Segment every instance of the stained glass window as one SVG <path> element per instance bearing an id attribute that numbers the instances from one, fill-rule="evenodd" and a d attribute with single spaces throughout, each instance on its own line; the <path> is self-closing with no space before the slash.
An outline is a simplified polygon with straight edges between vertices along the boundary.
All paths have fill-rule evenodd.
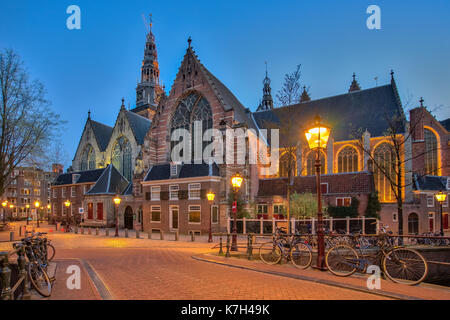
<path id="1" fill-rule="evenodd" d="M 353 172 L 359 171 L 358 170 L 358 154 L 356 149 L 352 147 L 348 146 L 346 147 L 345 147 L 339 152 L 338 157 L 338 173 Z"/>
<path id="2" fill-rule="evenodd" d="M 438 175 L 438 148 L 437 139 L 435 135 L 431 130 L 426 129 L 424 130 L 425 146 L 425 174 L 432 175 Z"/>
<path id="3" fill-rule="evenodd" d="M 132 177 L 131 149 L 131 145 L 129 141 L 122 135 L 121 137 L 117 139 L 112 150 L 111 161 L 114 166 L 128 181 L 131 181 Z"/>

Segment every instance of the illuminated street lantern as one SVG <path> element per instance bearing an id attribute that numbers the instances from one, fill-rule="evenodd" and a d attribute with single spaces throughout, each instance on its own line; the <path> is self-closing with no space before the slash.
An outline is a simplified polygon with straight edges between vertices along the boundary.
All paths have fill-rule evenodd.
<path id="1" fill-rule="evenodd" d="M 231 177 L 231 181 L 233 189 L 236 193 L 240 188 L 241 186 L 243 181 L 243 177 L 240 176 L 239 173 L 237 173 Z"/>
<path id="2" fill-rule="evenodd" d="M 206 196 L 207 196 L 207 199 L 211 202 L 214 200 L 215 196 L 215 194 L 211 191 L 209 191 Z"/>
<path id="3" fill-rule="evenodd" d="M 443 236 L 444 236 L 443 227 L 443 205 L 445 202 L 447 198 L 447 194 L 442 191 L 441 191 L 435 195 L 436 198 L 440 205 L 440 235 Z"/>
<path id="4" fill-rule="evenodd" d="M 305 131 L 306 139 L 311 150 L 322 149 L 326 149 L 328 140 L 330 135 L 330 128 L 322 124 L 320 116 L 316 116 L 313 127 Z"/>
<path id="5" fill-rule="evenodd" d="M 232 240 L 231 251 L 237 251 L 237 200 L 236 202 L 237 197 L 237 193 L 241 187 L 241 186 L 243 182 L 243 177 L 238 174 L 240 173 L 235 173 L 231 178 L 231 183 L 233 188 L 235 201 L 233 203 L 233 220 L 234 220 L 232 233 Z"/>
<path id="6" fill-rule="evenodd" d="M 210 210 L 210 218 L 209 233 L 208 242 L 213 242 L 212 235 L 212 204 L 215 198 L 215 193 L 214 193 L 211 191 L 209 191 L 206 196 L 211 205 Z"/>
<path id="7" fill-rule="evenodd" d="M 115 208 L 119 206 L 121 202 L 121 198 L 117 195 L 113 198 L 114 205 L 115 204 L 114 208 L 115 224 L 115 237 L 118 237 L 119 235 L 118 229 L 119 225 L 119 219 L 118 208 Z"/>

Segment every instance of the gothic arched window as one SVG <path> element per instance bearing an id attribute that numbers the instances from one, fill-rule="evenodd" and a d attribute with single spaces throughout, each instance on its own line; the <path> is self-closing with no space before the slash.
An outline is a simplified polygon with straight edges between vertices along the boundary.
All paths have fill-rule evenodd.
<path id="1" fill-rule="evenodd" d="M 339 152 L 337 160 L 338 160 L 338 173 L 354 172 L 358 171 L 358 155 L 357 151 L 354 147 L 348 146 L 346 147 L 345 147 Z"/>
<path id="2" fill-rule="evenodd" d="M 202 141 L 202 152 L 209 143 L 209 141 L 203 142 L 203 133 L 208 129 L 212 128 L 212 111 L 208 101 L 197 93 L 192 93 L 180 101 L 173 115 L 171 122 L 171 135 L 177 129 L 187 129 L 191 134 L 191 144 L 185 145 L 185 150 L 190 150 L 194 153 L 194 144 L 197 136 L 202 137 L 197 139 Z M 171 141 L 171 151 L 180 142 L 176 141 Z M 200 121 L 200 125 L 195 126 L 195 121 Z M 183 153 L 179 155 L 183 158 Z M 176 159 L 172 159 L 173 162 Z"/>
<path id="3" fill-rule="evenodd" d="M 117 170 L 129 181 L 131 181 L 132 177 L 131 149 L 131 145 L 129 141 L 122 135 L 121 137 L 117 139 L 114 145 L 112 150 L 111 161 Z"/>
<path id="4" fill-rule="evenodd" d="M 279 162 L 279 176 L 282 177 L 289 177 L 289 169 L 290 169 L 293 176 L 297 175 L 296 174 L 296 161 L 294 156 L 288 152 L 286 152 L 280 157 Z"/>
<path id="5" fill-rule="evenodd" d="M 311 151 L 306 158 L 306 175 L 315 175 L 315 165 L 316 155 L 316 151 Z M 321 174 L 325 174 L 326 170 L 325 155 L 321 150 L 320 154 L 321 170 Z"/>
<path id="6" fill-rule="evenodd" d="M 425 174 L 432 175 L 438 175 L 438 144 L 437 139 L 434 133 L 430 130 L 424 128 L 425 150 Z"/>
<path id="7" fill-rule="evenodd" d="M 390 181 L 395 181 L 395 172 L 394 168 L 395 164 L 395 156 L 392 145 L 386 142 L 379 145 L 374 151 L 374 161 L 375 163 L 373 169 L 374 173 L 375 187 L 379 194 L 380 201 L 385 202 L 392 202 L 395 200 L 395 196 L 391 187 Z"/>
<path id="8" fill-rule="evenodd" d="M 94 149 L 91 145 L 87 145 L 84 149 L 81 156 L 81 162 L 80 169 L 81 171 L 88 170 L 92 170 L 96 168 L 95 153 Z"/>

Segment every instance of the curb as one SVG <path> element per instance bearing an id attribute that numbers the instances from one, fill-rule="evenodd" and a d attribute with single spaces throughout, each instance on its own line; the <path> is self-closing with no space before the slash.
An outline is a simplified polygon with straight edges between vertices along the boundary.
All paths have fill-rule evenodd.
<path id="1" fill-rule="evenodd" d="M 260 270 L 243 266 L 240 266 L 222 262 L 215 260 L 204 258 L 197 256 L 190 256 L 195 260 L 203 262 L 216 264 L 224 266 L 236 268 L 250 271 L 262 273 L 294 279 L 307 281 L 330 286 L 342 288 L 380 296 L 398 300 L 425 300 L 420 298 L 399 294 L 384 291 L 380 290 L 376 291 L 372 291 L 363 287 L 356 286 L 347 284 L 343 284 L 338 282 L 319 279 L 314 278 L 306 276 L 296 275 L 291 274 L 282 272 Z M 202 254 L 205 256 L 206 254 Z"/>

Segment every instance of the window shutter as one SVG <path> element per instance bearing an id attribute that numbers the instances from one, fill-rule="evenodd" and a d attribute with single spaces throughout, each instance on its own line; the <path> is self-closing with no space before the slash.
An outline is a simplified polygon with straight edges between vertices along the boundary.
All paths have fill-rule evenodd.
<path id="1" fill-rule="evenodd" d="M 163 200 L 169 200 L 169 192 L 167 191 L 161 191 L 160 196 L 162 201 Z"/>

